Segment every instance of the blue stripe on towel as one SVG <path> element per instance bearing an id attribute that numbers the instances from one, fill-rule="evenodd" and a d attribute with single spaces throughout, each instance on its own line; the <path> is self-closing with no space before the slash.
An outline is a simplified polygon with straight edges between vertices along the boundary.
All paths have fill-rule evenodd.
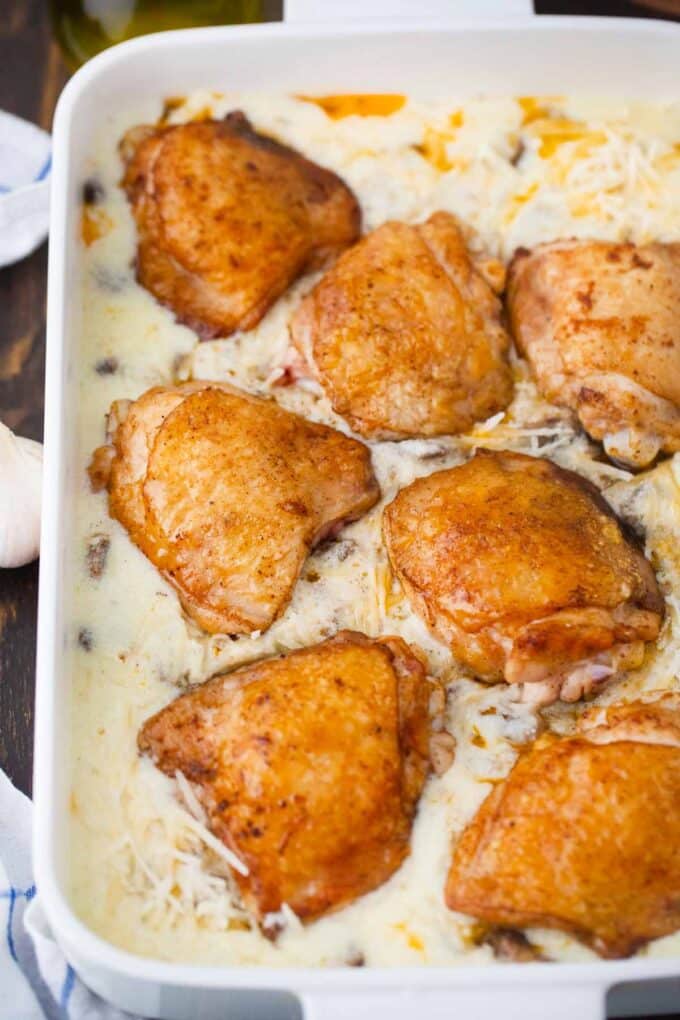
<path id="1" fill-rule="evenodd" d="M 52 163 L 52 154 L 49 153 L 44 163 L 32 183 L 38 183 L 44 180 L 50 172 Z M 4 184 L 0 182 L 0 194 L 7 194 L 24 186 L 22 184 L 11 186 Z"/>
<path id="2" fill-rule="evenodd" d="M 51 168 L 52 159 L 51 152 L 47 158 L 43 166 L 35 179 L 35 182 L 39 182 L 45 179 Z"/>
<path id="3" fill-rule="evenodd" d="M 14 909 L 17 896 L 17 892 L 14 888 L 10 888 L 8 896 L 9 900 L 9 904 L 6 929 L 6 938 L 8 949 L 13 960 L 18 963 L 12 928 Z"/>
<path id="4" fill-rule="evenodd" d="M 61 1010 L 64 1011 L 67 1009 L 69 1000 L 74 987 L 75 977 L 74 969 L 68 964 L 61 992 L 59 1005 Z"/>
<path id="5" fill-rule="evenodd" d="M 18 963 L 12 928 L 15 905 L 18 898 L 25 898 L 28 902 L 33 899 L 36 893 L 36 887 L 33 885 L 24 890 L 18 889 L 11 887 L 5 890 L 0 890 L 0 899 L 5 899 L 9 900 L 8 914 L 6 928 L 6 940 L 9 952 L 14 961 Z"/>
<path id="6" fill-rule="evenodd" d="M 36 886 L 33 885 L 24 890 L 13 888 L 2 890 L 0 890 L 0 899 L 14 899 L 22 897 L 29 901 L 33 899 L 36 894 Z"/>

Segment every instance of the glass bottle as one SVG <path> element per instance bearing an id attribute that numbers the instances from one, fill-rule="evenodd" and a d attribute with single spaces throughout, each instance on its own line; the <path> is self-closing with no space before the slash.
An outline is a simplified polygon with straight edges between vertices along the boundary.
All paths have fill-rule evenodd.
<path id="1" fill-rule="evenodd" d="M 226 24 L 249 23 L 260 21 L 267 15 L 274 18 L 277 12 L 268 10 L 274 6 L 270 0 L 49 0 L 55 33 L 69 66 L 73 70 L 105 48 L 135 36 L 171 29 Z"/>

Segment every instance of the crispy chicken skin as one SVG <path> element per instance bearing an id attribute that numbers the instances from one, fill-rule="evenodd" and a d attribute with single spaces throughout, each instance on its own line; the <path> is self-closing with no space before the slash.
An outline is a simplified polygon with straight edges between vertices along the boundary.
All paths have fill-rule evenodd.
<path id="1" fill-rule="evenodd" d="M 470 914 L 495 925 L 556 927 L 575 936 L 605 958 L 628 957 L 649 940 L 680 929 L 680 698 L 671 696 L 653 704 L 636 703 L 598 710 L 599 724 L 569 738 L 544 737 L 518 760 L 508 778 L 489 795 L 456 844 L 444 894 L 449 908 Z"/>
<path id="2" fill-rule="evenodd" d="M 143 725 L 138 740 L 140 750 L 151 755 L 157 766 L 172 777 L 179 769 L 192 784 L 206 812 L 210 830 L 248 866 L 248 876 L 236 876 L 245 904 L 261 921 L 287 903 L 301 919 L 310 920 L 346 904 L 386 881 L 408 855 L 410 832 L 419 796 L 428 772 L 429 702 L 431 689 L 421 659 L 399 638 L 372 639 L 346 630 L 320 644 L 218 676 L 177 699 Z"/>
<path id="3" fill-rule="evenodd" d="M 644 643 L 657 637 L 663 613 L 663 599 L 650 564 L 622 530 L 613 513 L 590 482 L 548 461 L 515 453 L 482 451 L 465 464 L 421 478 L 402 490 L 384 512 L 383 529 L 391 562 L 416 611 L 464 664 L 483 680 L 525 684 L 523 696 L 544 704 L 558 697 L 573 702 L 616 671 L 641 664 Z"/>
<path id="4" fill-rule="evenodd" d="M 369 234 L 342 256 L 303 301 L 291 324 L 293 342 L 323 387 L 334 408 L 361 435 L 374 438 L 401 438 L 461 432 L 505 407 L 511 401 L 513 385 L 507 358 L 510 340 L 500 321 L 501 304 L 486 278 L 472 262 L 456 219 L 447 212 L 435 212 L 426 223 L 414 226 L 390 221 Z M 482 268 L 486 276 L 502 288 L 503 266 L 488 260 Z"/>
<path id="5" fill-rule="evenodd" d="M 321 266 L 357 238 L 360 228 L 360 208 L 353 194 L 339 177 L 311 162 L 297 152 L 257 132 L 241 112 L 232 112 L 220 121 L 209 120 L 167 127 L 135 127 L 121 141 L 121 153 L 126 164 L 123 182 L 138 228 L 137 274 L 139 282 L 176 313 L 177 318 L 205 339 L 253 328 L 280 294 L 302 273 Z"/>
<path id="6" fill-rule="evenodd" d="M 519 350 L 528 357 L 542 391 L 552 401 L 573 408 L 586 431 L 603 443 L 609 456 L 639 467 L 651 462 L 659 451 L 680 451 L 680 243 L 639 245 L 596 242 L 558 241 L 516 254 L 509 271 L 507 301 L 512 328 Z"/>
<path id="7" fill-rule="evenodd" d="M 109 487 L 109 513 L 123 524 L 138 547 L 176 588 L 186 613 L 207 632 L 240 634 L 267 628 L 286 606 L 309 549 L 345 522 L 358 518 L 378 500 L 379 492 L 366 446 L 328 427 L 312 423 L 269 402 L 223 384 L 195 382 L 172 387 L 154 387 L 129 406 L 113 405 L 111 445 L 96 450 L 89 470 L 94 487 Z"/>

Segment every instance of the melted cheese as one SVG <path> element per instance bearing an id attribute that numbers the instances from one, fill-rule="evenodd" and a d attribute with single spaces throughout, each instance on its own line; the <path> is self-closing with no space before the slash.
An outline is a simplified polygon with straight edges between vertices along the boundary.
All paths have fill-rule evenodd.
<path id="1" fill-rule="evenodd" d="M 107 513 L 106 497 L 89 492 L 84 473 L 91 450 L 103 440 L 104 415 L 113 399 L 133 397 L 176 376 L 225 379 L 255 393 L 273 395 L 284 406 L 347 431 L 317 387 L 276 387 L 289 343 L 288 320 L 314 279 L 308 276 L 289 289 L 253 332 L 202 344 L 132 279 L 136 233 L 122 192 L 116 143 L 127 127 L 160 117 L 162 101 L 107 119 L 83 173 L 101 183 L 105 199 L 86 215 L 107 229 L 86 229 L 82 254 L 82 328 L 80 342 L 78 496 L 72 553 L 76 580 L 69 633 L 74 692 L 72 707 L 71 898 L 82 920 L 106 939 L 135 953 L 169 960 L 219 964 L 340 964 L 361 958 L 369 965 L 450 964 L 488 961 L 492 951 L 477 944 L 474 920 L 446 910 L 442 893 L 451 844 L 492 787 L 512 768 L 519 742 L 532 738 L 538 724 L 533 709 L 517 703 L 512 689 L 474 684 L 413 613 L 390 569 L 380 537 L 381 507 L 414 478 L 462 462 L 475 447 L 507 448 L 547 457 L 592 479 L 622 516 L 644 532 L 649 553 L 668 592 L 668 614 L 661 637 L 641 669 L 603 690 L 601 703 L 680 685 L 680 555 L 675 538 L 680 518 L 680 458 L 636 478 L 601 459 L 567 414 L 540 399 L 523 361 L 514 360 L 516 391 L 512 406 L 459 438 L 372 443 L 373 462 L 384 496 L 381 504 L 308 559 L 288 610 L 267 632 L 237 639 L 202 634 L 182 615 L 176 595 Z M 458 742 L 455 762 L 443 776 L 427 781 L 413 830 L 411 855 L 390 881 L 346 908 L 304 928 L 286 906 L 272 921 L 284 929 L 275 943 L 254 932 L 232 891 L 231 868 L 238 865 L 206 828 L 202 812 L 189 783 L 167 779 L 136 752 L 136 734 L 142 722 L 185 688 L 229 667 L 318 641 L 345 626 L 373 635 L 396 633 L 424 649 L 431 669 L 448 683 L 446 726 Z M 392 217 L 419 221 L 437 208 L 450 209 L 469 225 L 472 247 L 507 259 L 516 247 L 567 236 L 680 240 L 680 105 L 623 107 L 616 103 L 536 97 L 424 103 L 399 97 L 344 98 L 337 108 L 359 116 L 327 116 L 329 100 L 310 102 L 290 97 L 199 92 L 165 104 L 168 123 L 242 108 L 256 125 L 342 175 L 361 201 L 366 230 Z M 566 935 L 536 930 L 529 936 L 556 960 L 591 959 L 592 954 Z M 579 707 L 559 705 L 544 713 L 554 730 L 569 732 Z M 106 535 L 110 540 L 103 568 L 89 575 L 86 550 Z M 680 936 L 653 942 L 646 955 L 679 953 Z"/>
<path id="2" fill-rule="evenodd" d="M 331 119 L 336 120 L 351 116 L 370 117 L 384 117 L 392 115 L 401 109 L 406 101 L 406 97 L 398 94 L 341 94 L 314 97 L 307 95 L 300 95 L 298 99 L 315 104 L 327 114 Z"/>

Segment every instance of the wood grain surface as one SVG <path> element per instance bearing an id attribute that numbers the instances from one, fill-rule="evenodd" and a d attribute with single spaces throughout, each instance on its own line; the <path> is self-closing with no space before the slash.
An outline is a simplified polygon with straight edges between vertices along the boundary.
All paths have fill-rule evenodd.
<path id="1" fill-rule="evenodd" d="M 0 419 L 19 433 L 37 439 L 42 439 L 45 329 L 46 244 L 16 265 L 0 271 Z M 16 570 L 0 570 L 0 765 L 19 788 L 30 794 L 32 773 L 32 736 L 38 568 L 36 564 Z M 52 39 L 46 0 L 0 0 L 0 108 L 33 121 L 50 130 L 56 100 L 67 77 L 58 49 Z M 651 5 L 665 9 L 666 17 L 677 5 L 674 0 L 648 0 L 648 5 L 617 0 L 535 0 L 539 12 L 651 16 Z M 670 1020 L 680 1020 L 679 1014 Z"/>
<path id="2" fill-rule="evenodd" d="M 42 439 L 44 372 L 46 263 L 47 245 L 43 245 L 37 252 L 13 266 L 0 270 L 0 419 L 17 432 L 35 439 Z M 0 570 L 0 765 L 20 789 L 30 793 L 32 766 L 32 739 L 38 564 L 14 570 Z M 0 0 L 0 108 L 35 122 L 49 131 L 56 100 L 67 77 L 57 48 L 52 41 L 46 5 L 42 0 Z"/>

